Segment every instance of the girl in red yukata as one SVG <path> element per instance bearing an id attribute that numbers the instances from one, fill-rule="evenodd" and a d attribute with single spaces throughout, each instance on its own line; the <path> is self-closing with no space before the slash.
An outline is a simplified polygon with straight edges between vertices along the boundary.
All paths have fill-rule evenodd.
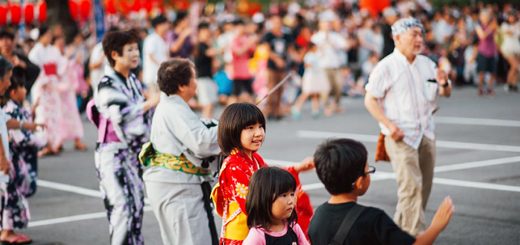
<path id="1" fill-rule="evenodd" d="M 223 162 L 220 172 L 218 182 L 212 192 L 212 199 L 215 205 L 217 212 L 223 219 L 221 233 L 220 244 L 242 244 L 242 241 L 247 237 L 249 230 L 247 224 L 246 197 L 248 193 L 248 189 L 249 181 L 254 172 L 263 167 L 267 166 L 263 159 L 257 152 L 262 145 L 265 138 L 265 120 L 264 116 L 258 107 L 252 104 L 246 103 L 236 103 L 228 106 L 224 111 L 221 116 L 218 127 L 218 139 L 219 145 L 223 153 L 227 156 Z M 296 174 L 303 170 L 313 169 L 314 165 L 312 158 L 307 158 L 303 162 L 292 167 L 292 172 Z"/>

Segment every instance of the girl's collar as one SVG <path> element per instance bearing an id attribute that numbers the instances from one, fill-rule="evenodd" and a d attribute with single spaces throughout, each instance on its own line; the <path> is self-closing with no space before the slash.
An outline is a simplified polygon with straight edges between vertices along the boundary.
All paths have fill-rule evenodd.
<path id="1" fill-rule="evenodd" d="M 253 163 L 257 163 L 258 165 L 258 162 L 256 158 L 256 152 L 253 152 L 251 157 L 250 157 L 238 148 L 234 148 L 230 153 L 230 156 L 238 156 L 246 159 L 252 162 Z"/>

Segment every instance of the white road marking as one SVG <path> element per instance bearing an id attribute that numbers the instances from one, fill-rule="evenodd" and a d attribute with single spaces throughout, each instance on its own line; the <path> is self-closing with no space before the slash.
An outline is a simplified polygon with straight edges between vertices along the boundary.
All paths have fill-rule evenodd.
<path id="1" fill-rule="evenodd" d="M 435 167 L 435 172 L 444 172 L 460 170 L 476 168 L 481 167 L 486 167 L 491 166 L 511 163 L 520 162 L 520 156 L 517 156 L 513 157 L 508 157 L 504 158 L 494 159 L 479 161 L 469 162 L 465 163 L 455 164 L 446 165 Z"/>
<path id="2" fill-rule="evenodd" d="M 436 146 L 438 147 L 456 149 L 476 150 L 489 151 L 512 152 L 520 152 L 520 147 L 518 146 L 505 145 L 491 144 L 471 143 L 467 142 L 445 141 L 441 140 L 436 140 Z M 332 132 L 316 131 L 302 130 L 297 132 L 297 136 L 301 138 L 321 139 L 332 138 L 349 138 L 365 142 L 369 142 L 376 143 L 378 136 L 374 135 Z"/>
<path id="3" fill-rule="evenodd" d="M 433 182 L 436 184 L 439 184 L 451 186 L 465 187 L 470 188 L 481 189 L 496 190 L 503 191 L 516 192 L 520 192 L 520 186 L 514 186 L 497 184 L 478 182 L 469 181 L 457 180 L 441 178 L 434 178 Z"/>
<path id="4" fill-rule="evenodd" d="M 42 187 L 51 188 L 49 189 L 59 190 L 67 192 L 70 192 L 82 195 L 100 198 L 102 198 L 102 193 L 99 191 L 85 188 L 71 185 L 54 182 L 38 179 L 37 184 L 38 186 Z"/>
<path id="5" fill-rule="evenodd" d="M 49 219 L 37 221 L 32 221 L 29 223 L 29 227 L 34 227 L 52 225 L 64 223 L 87 220 L 102 218 L 106 218 L 107 216 L 106 212 L 95 212 L 97 213 L 92 213 L 79 215 L 69 216 L 59 218 Z M 147 206 L 144 209 L 145 213 L 147 211 L 151 211 L 152 209 L 151 207 Z"/>
<path id="6" fill-rule="evenodd" d="M 520 121 L 510 120 L 495 119 L 481 118 L 477 118 L 455 117 L 443 117 L 439 116 L 438 118 L 437 115 L 434 119 L 435 123 L 448 124 L 470 125 L 485 126 L 511 127 L 520 127 Z"/>
<path id="7" fill-rule="evenodd" d="M 440 178 L 434 178 L 433 182 L 437 184 L 462 187 L 481 189 L 496 190 L 514 192 L 520 192 L 520 187 L 488 183 Z M 435 172 L 445 172 L 491 166 L 516 162 L 520 162 L 520 156 L 512 157 L 456 164 L 441 166 L 435 168 Z M 35 221 L 29 222 L 29 227 L 34 227 L 50 225 L 102 218 L 106 218 L 106 212 L 97 212 L 94 213 L 70 216 L 58 218 Z M 38 180 L 38 186 L 43 187 L 98 198 L 102 197 L 101 192 L 94 190 L 76 186 L 43 180 Z M 395 179 L 395 174 L 390 172 L 382 172 L 380 171 L 371 176 L 371 181 L 379 181 L 389 179 Z M 292 165 L 298 162 L 269 159 L 264 160 L 271 165 L 278 165 L 283 167 Z M 302 188 L 307 191 L 315 190 L 324 188 L 322 183 L 303 184 Z M 151 206 L 145 206 L 144 211 L 151 211 Z M 363 136 L 366 140 L 369 137 Z M 144 202 L 148 204 L 148 199 Z"/>
<path id="8" fill-rule="evenodd" d="M 37 181 L 37 185 L 41 187 L 45 187 L 51 189 L 63 191 L 77 194 L 99 198 L 103 198 L 103 196 L 101 192 L 100 191 L 71 185 L 60 183 L 38 179 Z M 148 199 L 146 197 L 145 199 L 145 204 L 148 205 L 149 203 Z"/>

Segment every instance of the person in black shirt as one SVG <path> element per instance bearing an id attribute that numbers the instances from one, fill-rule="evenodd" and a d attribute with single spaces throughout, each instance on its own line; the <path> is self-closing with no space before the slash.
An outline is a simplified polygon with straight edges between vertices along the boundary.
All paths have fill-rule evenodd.
<path id="1" fill-rule="evenodd" d="M 357 202 L 357 197 L 365 194 L 370 185 L 370 174 L 375 173 L 375 167 L 367 165 L 367 151 L 362 143 L 349 139 L 335 139 L 324 143 L 318 147 L 314 155 L 314 160 L 318 176 L 331 196 L 327 202 L 318 207 L 311 221 L 309 228 L 309 236 L 313 245 L 325 245 L 329 244 L 337 232 L 344 218 L 354 206 L 360 206 Z M 355 221 L 346 238 L 342 243 L 351 245 L 362 244 L 366 245 L 377 244 L 397 244 L 401 245 L 412 244 L 431 244 L 450 221 L 454 208 L 450 197 L 446 197 L 438 209 L 429 228 L 415 238 L 399 228 L 383 210 L 372 207 L 366 207 Z"/>
<path id="2" fill-rule="evenodd" d="M 198 42 L 196 45 L 194 56 L 194 61 L 196 70 L 198 86 L 197 87 L 197 98 L 199 103 L 202 107 L 202 118 L 211 119 L 213 116 L 214 105 L 217 101 L 217 87 L 215 83 L 212 79 L 212 74 L 213 58 L 216 54 L 216 52 L 209 44 L 211 40 L 211 32 L 208 23 L 199 23 L 198 30 Z"/>
<path id="3" fill-rule="evenodd" d="M 13 64 L 13 75 L 17 77 L 24 77 L 25 79 L 24 83 L 27 91 L 30 92 L 32 87 L 40 72 L 40 68 L 29 60 L 26 55 L 19 51 L 15 50 L 15 36 L 13 33 L 6 30 L 0 30 L 0 56 L 2 56 L 11 63 Z"/>
<path id="4" fill-rule="evenodd" d="M 264 37 L 262 43 L 267 43 L 270 49 L 268 62 L 267 66 L 268 70 L 268 76 L 267 89 L 269 91 L 279 83 L 284 77 L 288 68 L 289 56 L 290 54 L 294 54 L 294 48 L 292 44 L 292 39 L 290 34 L 283 32 L 281 16 L 275 15 L 270 18 L 271 29 Z M 280 119 L 284 116 L 281 109 L 281 99 L 283 92 L 283 86 L 267 97 L 267 104 L 264 109 L 265 116 L 269 118 Z"/>
<path id="5" fill-rule="evenodd" d="M 391 27 L 396 20 L 397 22 L 398 17 L 397 13 L 394 8 L 390 7 L 386 8 L 385 8 L 383 12 L 384 22 L 381 27 L 384 42 L 383 43 L 383 52 L 381 56 L 381 59 L 385 57 L 394 51 L 395 46 L 392 35 Z"/>

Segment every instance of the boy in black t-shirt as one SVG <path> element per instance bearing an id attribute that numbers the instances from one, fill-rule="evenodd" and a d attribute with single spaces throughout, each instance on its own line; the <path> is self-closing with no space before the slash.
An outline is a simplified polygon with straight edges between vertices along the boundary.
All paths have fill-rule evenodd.
<path id="1" fill-rule="evenodd" d="M 331 196 L 327 202 L 318 207 L 311 221 L 308 233 L 312 244 L 319 245 L 328 245 L 336 234 L 344 218 L 354 206 L 360 206 L 356 203 L 358 197 L 366 193 L 370 184 L 370 174 L 375 173 L 375 167 L 367 165 L 367 151 L 362 143 L 349 139 L 338 139 L 325 142 L 319 146 L 314 155 L 314 160 L 318 176 Z M 401 245 L 410 244 L 431 244 L 450 221 L 454 208 L 450 197 L 446 197 L 435 214 L 429 228 L 423 233 L 414 238 L 396 225 L 384 211 L 373 207 L 365 207 L 361 214 L 354 223 L 343 244 L 397 244 Z"/>

